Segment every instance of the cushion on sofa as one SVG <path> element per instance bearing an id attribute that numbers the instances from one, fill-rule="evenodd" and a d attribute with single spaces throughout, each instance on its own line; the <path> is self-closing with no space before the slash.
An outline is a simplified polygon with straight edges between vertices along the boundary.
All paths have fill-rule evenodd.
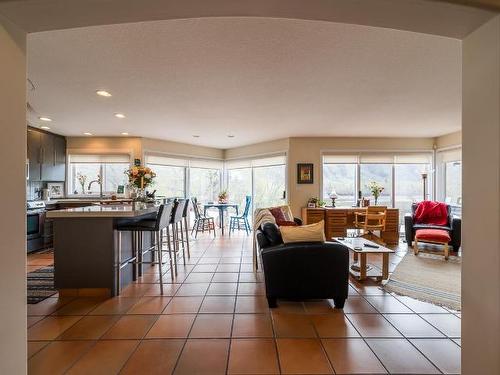
<path id="1" fill-rule="evenodd" d="M 262 223 L 261 230 L 267 239 L 269 243 L 269 246 L 274 246 L 283 244 L 283 241 L 282 236 L 280 230 L 276 224 L 271 222 L 267 222 L 263 224 Z"/>
<path id="2" fill-rule="evenodd" d="M 324 223 L 323 220 L 319 222 L 314 224 L 298 226 L 284 226 L 280 228 L 281 232 L 281 236 L 284 243 L 303 242 L 325 242 Z"/>

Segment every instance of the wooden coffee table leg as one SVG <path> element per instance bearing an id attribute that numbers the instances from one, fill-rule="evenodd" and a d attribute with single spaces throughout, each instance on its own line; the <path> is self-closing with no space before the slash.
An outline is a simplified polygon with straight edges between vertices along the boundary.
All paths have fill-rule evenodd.
<path id="1" fill-rule="evenodd" d="M 382 280 L 387 280 L 389 276 L 389 254 L 387 253 L 383 253 L 382 256 L 383 256 L 382 269 Z"/>
<path id="2" fill-rule="evenodd" d="M 354 251 L 353 254 L 353 259 L 356 264 L 358 261 L 358 253 Z"/>
<path id="3" fill-rule="evenodd" d="M 367 266 L 366 259 L 366 253 L 361 253 L 360 256 L 360 274 L 359 279 L 362 280 L 366 279 L 366 264 Z"/>

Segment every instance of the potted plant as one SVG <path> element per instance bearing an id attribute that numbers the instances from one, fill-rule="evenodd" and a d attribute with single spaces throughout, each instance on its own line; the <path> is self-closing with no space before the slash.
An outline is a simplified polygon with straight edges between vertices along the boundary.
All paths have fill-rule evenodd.
<path id="1" fill-rule="evenodd" d="M 224 204 L 228 203 L 229 198 L 228 193 L 225 189 L 218 194 L 218 203 L 220 204 Z"/>
<path id="2" fill-rule="evenodd" d="M 383 191 L 384 191 L 384 187 L 376 182 L 377 181 L 371 181 L 367 186 L 367 187 L 373 196 L 374 198 L 375 205 L 377 205 L 378 201 L 378 199 Z"/>

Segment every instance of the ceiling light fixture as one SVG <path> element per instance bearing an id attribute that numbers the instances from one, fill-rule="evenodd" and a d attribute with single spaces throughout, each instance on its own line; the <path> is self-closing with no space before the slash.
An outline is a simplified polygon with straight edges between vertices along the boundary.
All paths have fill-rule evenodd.
<path id="1" fill-rule="evenodd" d="M 201 136 L 199 135 L 195 134 L 191 136 L 194 138 L 198 138 Z"/>
<path id="2" fill-rule="evenodd" d="M 125 136 L 129 135 L 129 133 L 127 132 L 122 132 L 121 134 Z"/>
<path id="3" fill-rule="evenodd" d="M 112 94 L 105 90 L 97 90 L 96 93 L 97 95 L 105 97 L 111 97 L 112 95 Z"/>
<path id="4" fill-rule="evenodd" d="M 117 118 L 118 118 L 122 119 L 126 117 L 124 114 L 120 113 L 116 113 L 113 115 Z"/>
<path id="5" fill-rule="evenodd" d="M 42 126 L 39 128 L 46 130 L 50 130 L 50 127 L 46 126 Z"/>
<path id="6" fill-rule="evenodd" d="M 228 134 L 227 137 L 229 138 L 233 138 L 236 136 L 232 134 Z"/>
<path id="7" fill-rule="evenodd" d="M 89 136 L 91 136 L 93 134 L 89 132 L 85 132 L 82 134 Z"/>
<path id="8" fill-rule="evenodd" d="M 44 116 L 40 117 L 39 116 L 39 120 L 46 122 L 52 122 L 52 119 L 48 117 L 42 117 Z"/>

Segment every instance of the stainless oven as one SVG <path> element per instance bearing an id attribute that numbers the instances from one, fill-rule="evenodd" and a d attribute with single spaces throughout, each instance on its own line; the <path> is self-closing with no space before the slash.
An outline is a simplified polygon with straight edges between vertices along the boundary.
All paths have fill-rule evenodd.
<path id="1" fill-rule="evenodd" d="M 30 252 L 42 249 L 44 248 L 44 233 L 45 211 L 45 203 L 42 201 L 31 201 L 27 203 L 27 251 Z"/>

